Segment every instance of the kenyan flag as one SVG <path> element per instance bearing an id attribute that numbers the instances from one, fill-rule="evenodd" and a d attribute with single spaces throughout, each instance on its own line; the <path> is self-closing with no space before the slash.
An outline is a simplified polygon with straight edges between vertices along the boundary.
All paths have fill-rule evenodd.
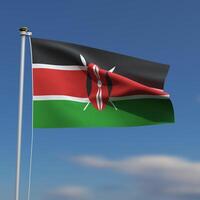
<path id="1" fill-rule="evenodd" d="M 34 120 L 34 128 L 52 128 L 75 127 L 103 127 L 134 126 L 147 125 L 174 122 L 173 108 L 168 93 L 163 90 L 164 83 L 169 67 L 166 65 L 152 62 L 110 52 L 84 46 L 68 43 L 32 38 L 33 68 L 33 96 L 34 106 L 33 110 Z"/>

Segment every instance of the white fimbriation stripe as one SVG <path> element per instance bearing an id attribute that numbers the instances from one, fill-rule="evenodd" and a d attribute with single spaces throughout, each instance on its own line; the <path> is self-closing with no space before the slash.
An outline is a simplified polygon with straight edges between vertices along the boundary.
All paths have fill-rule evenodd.
<path id="1" fill-rule="evenodd" d="M 55 65 L 47 64 L 33 63 L 32 66 L 33 69 L 50 69 L 61 70 L 65 70 L 76 71 L 81 70 L 83 71 L 84 70 L 85 72 L 86 68 L 85 66 L 67 65 Z"/>
<path id="2" fill-rule="evenodd" d="M 79 102 L 86 103 L 90 102 L 89 99 L 90 98 L 83 98 L 70 96 L 62 95 L 44 95 L 42 96 L 33 96 L 33 100 L 35 101 L 39 101 L 52 100 L 65 100 Z"/>
<path id="3" fill-rule="evenodd" d="M 84 103 L 88 103 L 90 102 L 89 98 L 83 98 L 70 96 L 62 95 L 45 95 L 41 96 L 33 96 L 33 100 L 36 101 L 54 100 L 65 100 L 79 102 Z M 110 97 L 109 100 L 112 101 L 130 100 L 139 99 L 146 99 L 150 98 L 155 99 L 168 99 L 169 97 L 169 95 L 165 95 L 161 96 L 157 95 L 133 95 L 129 96 L 115 97 Z"/>
<path id="4" fill-rule="evenodd" d="M 169 98 L 169 95 L 131 95 L 129 96 L 114 97 L 110 97 L 110 100 L 113 101 L 127 100 L 138 99 L 146 99 L 150 98 L 157 99 L 165 99 Z"/>

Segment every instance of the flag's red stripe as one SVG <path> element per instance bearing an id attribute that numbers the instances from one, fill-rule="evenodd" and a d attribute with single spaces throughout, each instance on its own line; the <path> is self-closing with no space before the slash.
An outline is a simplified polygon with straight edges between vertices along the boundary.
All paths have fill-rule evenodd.
<path id="1" fill-rule="evenodd" d="M 34 93 L 35 96 L 42 95 L 64 95 L 84 98 L 88 98 L 87 87 L 87 71 L 78 70 L 74 71 L 70 70 L 60 70 L 50 69 L 34 68 L 33 71 Z M 166 95 L 167 93 L 163 91 L 159 90 L 146 86 L 134 81 L 127 78 L 114 73 L 109 72 L 109 76 L 112 80 L 112 84 L 111 97 L 117 97 L 133 95 Z"/>
<path id="2" fill-rule="evenodd" d="M 167 93 L 162 90 L 157 89 L 149 87 L 145 85 L 139 83 L 117 74 L 109 72 L 109 77 L 111 77 L 112 81 L 112 85 L 115 87 L 112 87 L 111 94 L 112 97 L 124 96 L 135 95 L 167 95 Z"/>
<path id="3" fill-rule="evenodd" d="M 34 68 L 33 71 L 34 92 L 34 95 L 64 95 L 71 96 L 80 97 L 84 98 L 87 97 L 87 93 L 86 80 L 87 80 L 86 71 L 78 70 L 74 71 L 68 70 L 60 70 L 50 69 Z"/>

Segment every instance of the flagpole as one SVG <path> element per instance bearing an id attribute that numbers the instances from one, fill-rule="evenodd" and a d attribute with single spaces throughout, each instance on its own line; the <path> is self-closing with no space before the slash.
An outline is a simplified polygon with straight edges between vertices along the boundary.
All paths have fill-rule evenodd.
<path id="1" fill-rule="evenodd" d="M 23 96 L 24 78 L 24 73 L 25 55 L 25 47 L 26 37 L 28 30 L 28 28 L 26 27 L 22 27 L 18 30 L 20 31 L 21 39 L 21 53 L 20 66 L 20 70 L 19 89 L 19 93 L 18 112 L 18 123 L 17 142 L 17 150 L 16 169 L 16 181 L 15 200 L 19 200 L 20 194 L 19 196 L 20 190 L 20 173 L 21 155 L 21 149 L 22 131 L 22 124 L 23 106 Z"/>

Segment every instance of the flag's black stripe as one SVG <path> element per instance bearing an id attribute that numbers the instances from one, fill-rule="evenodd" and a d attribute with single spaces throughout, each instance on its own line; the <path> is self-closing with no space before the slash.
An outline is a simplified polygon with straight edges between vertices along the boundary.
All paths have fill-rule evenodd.
<path id="1" fill-rule="evenodd" d="M 32 38 L 33 63 L 39 63 L 61 65 L 82 65 L 80 58 L 81 53 L 86 59 L 87 63 L 94 63 L 107 70 L 111 69 L 112 67 L 116 66 L 114 72 L 127 77 L 128 78 L 149 86 L 158 88 L 163 89 L 164 81 L 168 71 L 169 65 L 161 64 L 136 58 L 115 53 L 102 50 L 74 44 L 42 39 Z"/>

